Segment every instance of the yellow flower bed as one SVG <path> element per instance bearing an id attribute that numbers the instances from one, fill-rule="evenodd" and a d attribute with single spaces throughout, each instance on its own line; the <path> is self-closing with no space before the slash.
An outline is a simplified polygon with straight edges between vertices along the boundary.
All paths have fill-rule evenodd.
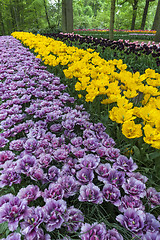
<path id="1" fill-rule="evenodd" d="M 85 50 L 74 47 L 68 47 L 65 43 L 43 36 L 25 32 L 13 32 L 12 36 L 22 41 L 23 44 L 34 50 L 37 54 L 37 58 L 41 58 L 45 64 L 52 66 L 63 65 L 66 69 L 63 70 L 66 78 L 72 79 L 73 77 L 77 79 L 75 86 L 75 91 L 81 91 L 79 95 L 80 97 L 85 96 L 85 101 L 92 102 L 99 95 L 103 96 L 102 104 L 108 104 L 115 103 L 113 108 L 109 112 L 109 116 L 112 121 L 122 124 L 122 133 L 128 138 L 138 138 L 142 136 L 145 142 L 155 148 L 160 149 L 160 93 L 158 87 L 160 84 L 160 75 L 151 69 L 146 69 L 145 73 L 141 75 L 137 72 L 133 74 L 127 70 L 127 65 L 123 64 L 122 60 L 111 60 L 107 61 L 101 58 L 97 52 L 95 52 L 91 49 Z"/>

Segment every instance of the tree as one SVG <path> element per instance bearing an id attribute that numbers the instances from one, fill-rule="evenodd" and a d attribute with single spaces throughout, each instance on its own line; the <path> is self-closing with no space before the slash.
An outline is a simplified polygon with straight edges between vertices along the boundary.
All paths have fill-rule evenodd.
<path id="1" fill-rule="evenodd" d="M 155 39 L 154 38 L 155 42 L 160 42 L 160 21 L 159 21 L 159 25 L 158 25 L 157 32 L 156 32 Z M 159 19 L 160 20 L 160 19 Z"/>
<path id="2" fill-rule="evenodd" d="M 101 0 L 97 1 L 89 0 L 85 0 L 84 3 L 84 7 L 88 6 L 87 5 L 91 7 L 93 11 L 94 15 L 94 17 L 96 17 L 99 10 L 100 11 L 102 8 L 102 4 Z"/>
<path id="3" fill-rule="evenodd" d="M 5 35 L 5 29 L 4 24 L 3 17 L 2 13 L 3 15 L 2 10 L 3 7 L 1 1 L 0 4 L 0 25 L 2 34 Z"/>
<path id="4" fill-rule="evenodd" d="M 65 32 L 73 32 L 73 1 L 71 0 L 62 0 L 62 31 Z"/>
<path id="5" fill-rule="evenodd" d="M 154 19 L 153 25 L 152 26 L 152 30 L 157 30 L 158 26 L 160 21 L 159 22 L 160 14 L 160 0 L 158 0 L 158 2 L 156 12 Z"/>
<path id="6" fill-rule="evenodd" d="M 146 1 L 143 13 L 142 21 L 141 26 L 141 30 L 144 30 L 145 25 L 148 11 L 150 1 L 151 2 L 156 0 L 146 0 Z"/>
<path id="7" fill-rule="evenodd" d="M 160 0 L 158 2 L 155 18 L 157 19 L 154 19 L 154 24 L 152 24 L 156 27 L 154 27 L 156 31 L 155 40 L 154 38 L 155 42 L 160 42 Z"/>
<path id="8" fill-rule="evenodd" d="M 57 13 L 57 24 L 59 28 L 60 23 L 59 18 L 60 20 L 60 0 L 58 0 L 58 4 Z"/>
<path id="9" fill-rule="evenodd" d="M 46 18 L 49 28 L 51 27 L 50 21 L 49 18 L 47 9 L 46 0 L 43 0 L 45 10 Z"/>
<path id="10" fill-rule="evenodd" d="M 134 30 L 135 29 L 135 25 L 137 13 L 138 4 L 138 0 L 133 0 L 132 4 L 133 14 L 132 12 L 132 17 L 131 30 Z"/>
<path id="11" fill-rule="evenodd" d="M 114 26 L 115 12 L 115 0 L 111 0 L 111 5 L 110 16 L 110 20 L 109 35 L 109 39 L 112 40 L 113 40 L 114 34 L 113 35 L 114 30 Z"/>

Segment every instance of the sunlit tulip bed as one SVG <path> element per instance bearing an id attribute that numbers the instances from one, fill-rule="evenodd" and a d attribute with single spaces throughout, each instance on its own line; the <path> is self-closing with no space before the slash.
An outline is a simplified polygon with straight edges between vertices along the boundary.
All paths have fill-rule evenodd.
<path id="1" fill-rule="evenodd" d="M 160 75 L 150 68 L 143 74 L 136 73 L 132 74 L 126 70 L 127 66 L 120 60 L 111 60 L 107 61 L 101 58 L 98 53 L 89 48 L 86 50 L 68 46 L 61 42 L 43 36 L 26 33 L 15 32 L 10 36 L 0 36 L 0 96 L 1 101 L 0 110 L 1 129 L 0 138 L 0 163 L 1 167 L 0 184 L 0 239 L 15 240 L 48 240 L 52 239 L 93 240 L 132 240 L 160 240 L 160 191 L 151 185 L 151 180 L 144 175 L 132 155 L 132 151 L 128 150 L 128 144 L 124 145 L 122 152 L 116 143 L 117 139 L 107 133 L 108 126 L 94 120 L 84 106 L 92 107 L 96 99 L 95 109 L 99 106 L 99 110 L 103 107 L 109 123 L 122 130 L 121 134 L 128 142 L 137 140 L 144 146 L 148 146 L 153 151 L 149 154 L 145 148 L 144 150 L 148 155 L 148 160 L 158 157 L 160 136 L 159 117 L 159 87 Z M 138 146 L 134 145 L 133 150 L 137 153 Z M 51 73 L 46 69 L 52 69 L 56 74 Z M 62 79 L 58 77 L 58 71 L 62 74 Z M 140 159 L 142 168 L 144 159 Z M 76 93 L 72 95 L 67 92 Z"/>
<path id="2" fill-rule="evenodd" d="M 140 39 L 147 40 L 153 40 L 156 33 L 156 31 L 154 30 L 132 30 L 114 29 L 114 38 L 118 40 L 120 38 L 132 40 L 133 39 L 142 40 Z M 74 33 L 76 33 L 86 35 L 91 35 L 96 37 L 100 37 L 102 36 L 106 38 L 110 37 L 109 36 L 109 29 L 74 29 Z"/>
<path id="3" fill-rule="evenodd" d="M 139 30 L 134 29 L 136 30 L 124 29 L 114 29 L 114 32 L 120 32 L 129 33 L 127 32 L 132 33 L 141 33 L 148 34 L 146 33 L 154 34 L 157 32 L 154 30 L 145 30 L 137 29 Z M 105 31 L 103 32 L 109 32 L 109 29 L 74 29 L 74 31 L 83 31 L 81 32 L 86 31 L 94 32 L 96 31 L 101 32 Z"/>

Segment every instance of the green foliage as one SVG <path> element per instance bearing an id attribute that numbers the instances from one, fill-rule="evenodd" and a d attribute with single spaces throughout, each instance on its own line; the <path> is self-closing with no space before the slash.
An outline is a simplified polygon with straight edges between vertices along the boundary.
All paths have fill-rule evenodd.
<path id="1" fill-rule="evenodd" d="M 11 1 L 9 0 L 4 1 L 0 0 L 0 10 L 2 17 L 1 21 L 0 22 L 0 35 L 6 35 L 10 34 L 14 31 L 32 31 L 36 32 L 41 28 L 45 28 L 47 27 L 47 23 L 45 13 L 44 3 L 43 0 L 24 0 L 20 1 L 16 0 Z M 51 8 L 48 0 L 46 0 L 47 5 L 49 10 Z M 52 19 L 51 22 L 52 24 Z"/>
<path id="2" fill-rule="evenodd" d="M 74 5 L 74 28 L 82 28 L 82 26 L 84 26 L 83 28 L 98 28 L 102 29 L 105 28 L 109 28 L 110 14 L 110 1 L 103 0 L 94 2 L 95 1 L 75 0 L 73 1 Z M 118 4 L 116 4 L 115 15 L 115 29 L 130 29 L 131 25 L 132 17 L 132 2 L 134 1 L 118 1 Z M 146 22 L 145 29 L 151 29 L 155 13 L 158 0 L 156 0 L 150 3 Z M 145 4 L 145 0 L 141 1 L 139 0 L 138 3 L 137 15 L 136 22 L 136 29 L 140 29 L 142 19 L 143 11 Z M 89 16 L 90 12 L 89 13 L 85 11 L 85 9 L 87 5 L 91 7 L 92 9 L 93 15 L 92 15 L 88 25 L 87 26 L 88 21 L 87 17 Z"/>
<path id="3" fill-rule="evenodd" d="M 8 228 L 8 223 L 6 222 L 2 223 L 0 225 L 0 237 L 1 239 L 7 237 L 7 236 L 9 233 L 10 232 Z"/>
<path id="4" fill-rule="evenodd" d="M 43 0 L 11 0 L 0 0 L 0 35 L 7 35 L 14 31 L 33 31 L 35 34 L 37 31 L 44 30 L 40 32 L 48 32 L 48 22 L 47 24 L 45 9 Z M 110 1 L 102 0 L 97 1 L 85 0 L 73 0 L 74 29 L 81 28 L 91 28 L 89 29 L 97 28 L 102 29 L 109 28 L 110 18 Z M 124 1 L 120 0 L 116 5 L 115 16 L 115 22 L 114 29 L 130 29 L 131 25 L 132 17 L 132 1 Z M 62 29 L 61 25 L 62 13 L 62 0 L 56 0 L 53 4 L 48 0 L 46 0 L 48 14 L 50 23 L 52 27 L 51 30 L 56 32 Z M 151 28 L 156 10 L 158 0 L 154 0 L 156 1 L 150 2 L 145 28 L 146 29 L 151 29 Z M 139 0 L 138 5 L 136 23 L 135 28 L 140 29 L 142 19 L 143 11 L 145 4 L 145 0 L 141 1 Z"/>

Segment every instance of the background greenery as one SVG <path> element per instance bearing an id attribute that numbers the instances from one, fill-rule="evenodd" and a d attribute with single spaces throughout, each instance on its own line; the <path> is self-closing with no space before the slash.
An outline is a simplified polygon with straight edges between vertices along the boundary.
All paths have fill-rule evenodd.
<path id="1" fill-rule="evenodd" d="M 0 0 L 0 35 L 7 35 L 14 31 L 25 31 L 42 32 L 46 29 L 50 28 L 50 31 L 61 31 L 62 29 L 61 23 L 62 13 L 62 0 L 56 0 L 52 2 L 49 0 Z M 96 1 L 88 0 L 73 0 L 73 9 L 74 29 L 81 28 L 92 28 L 90 29 L 96 28 L 100 29 L 109 28 L 110 16 L 110 10 L 111 0 L 100 0 Z M 135 24 L 135 29 L 140 29 L 141 27 L 142 17 L 145 5 L 147 0 L 117 0 L 116 2 L 115 17 L 115 22 L 114 29 L 130 29 L 132 20 L 133 8 L 135 1 L 138 1 L 137 14 Z M 146 20 L 145 29 L 151 29 L 152 27 L 155 14 L 158 2 L 158 0 L 154 0 L 149 2 L 148 12 Z"/>

